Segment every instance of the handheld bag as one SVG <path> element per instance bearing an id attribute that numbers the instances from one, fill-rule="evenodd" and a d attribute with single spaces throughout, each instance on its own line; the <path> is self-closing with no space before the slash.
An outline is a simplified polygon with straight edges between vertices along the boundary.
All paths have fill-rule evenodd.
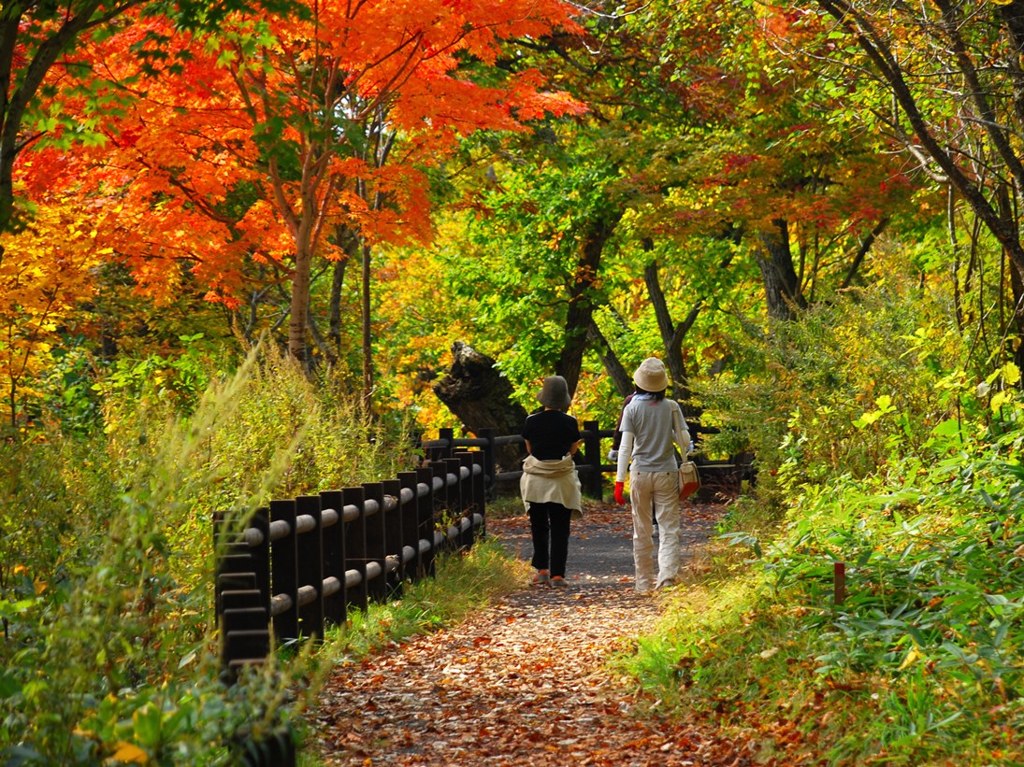
<path id="1" fill-rule="evenodd" d="M 700 486 L 700 480 L 696 465 L 693 461 L 683 461 L 679 468 L 679 480 L 680 490 L 679 494 L 680 500 L 684 500 L 696 493 Z"/>

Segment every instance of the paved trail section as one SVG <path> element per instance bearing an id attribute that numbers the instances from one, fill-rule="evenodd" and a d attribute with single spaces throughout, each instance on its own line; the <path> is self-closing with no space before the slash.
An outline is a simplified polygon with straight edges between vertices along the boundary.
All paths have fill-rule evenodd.
<path id="1" fill-rule="evenodd" d="M 535 766 L 549 765 L 742 767 L 753 763 L 749 751 L 687 726 L 641 713 L 649 703 L 636 691 L 636 683 L 616 673 L 608 663 L 614 654 L 626 650 L 657 621 L 660 599 L 634 593 L 630 518 L 627 510 L 597 505 L 573 524 L 567 576 L 568 590 L 524 587 L 456 626 L 413 639 L 358 664 L 338 668 L 326 686 L 313 722 L 324 764 L 333 767 L 388 765 Z M 722 507 L 690 506 L 684 516 L 684 549 L 689 564 L 697 561 Z M 532 550 L 526 516 L 488 522 L 488 531 L 518 556 L 528 560 Z"/>

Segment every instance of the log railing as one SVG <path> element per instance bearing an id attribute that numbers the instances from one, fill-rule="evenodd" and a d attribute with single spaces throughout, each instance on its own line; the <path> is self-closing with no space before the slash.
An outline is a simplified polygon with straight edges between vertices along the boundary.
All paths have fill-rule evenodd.
<path id="1" fill-rule="evenodd" d="M 430 461 L 424 467 L 397 475 L 398 479 L 274 502 L 256 511 L 243 530 L 224 542 L 223 519 L 218 521 L 218 533 L 223 550 L 217 571 L 216 608 L 221 630 L 223 667 L 229 675 L 245 664 L 262 662 L 274 644 L 301 638 L 323 638 L 325 627 L 343 624 L 351 607 L 365 609 L 371 601 L 380 602 L 400 593 L 403 583 L 432 575 L 437 552 L 472 547 L 476 533 L 484 529 L 485 478 L 482 452 L 476 451 Z"/>
<path id="2" fill-rule="evenodd" d="M 404 582 L 434 575 L 437 553 L 471 548 L 477 535 L 485 532 L 485 488 L 488 484 L 482 452 L 461 452 L 429 461 L 414 471 L 398 473 L 397 479 L 273 502 L 255 512 L 240 531 L 226 532 L 231 520 L 223 516 L 215 519 L 215 540 L 220 547 L 215 588 L 216 612 L 221 634 L 221 657 L 224 682 L 232 685 L 241 666 L 263 663 L 275 645 L 302 638 L 322 639 L 327 626 L 344 624 L 350 608 L 365 609 L 370 605 L 400 595 Z M 241 737 L 232 747 L 238 763 L 247 767 L 295 767 L 297 756 L 291 730 L 285 726 L 262 738 Z"/>

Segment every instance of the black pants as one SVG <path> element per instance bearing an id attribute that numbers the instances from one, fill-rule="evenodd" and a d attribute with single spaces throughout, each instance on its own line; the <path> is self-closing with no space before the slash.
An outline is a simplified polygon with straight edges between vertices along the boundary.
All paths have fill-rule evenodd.
<path id="1" fill-rule="evenodd" d="M 565 576 L 570 529 L 571 511 L 560 504 L 551 502 L 545 503 L 529 502 L 529 513 L 534 551 L 531 565 L 538 570 L 546 569 L 550 571 L 551 576 Z"/>

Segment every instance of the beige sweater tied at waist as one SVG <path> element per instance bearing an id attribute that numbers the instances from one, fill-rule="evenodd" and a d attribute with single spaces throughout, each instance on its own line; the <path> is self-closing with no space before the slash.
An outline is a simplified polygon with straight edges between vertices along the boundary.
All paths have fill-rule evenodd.
<path id="1" fill-rule="evenodd" d="M 523 473 L 520 480 L 520 487 L 522 498 L 528 509 L 529 502 L 540 503 L 552 502 L 558 503 L 575 512 L 573 516 L 582 515 L 582 491 L 575 464 L 571 455 L 555 460 L 539 460 L 530 454 L 523 462 Z"/>

